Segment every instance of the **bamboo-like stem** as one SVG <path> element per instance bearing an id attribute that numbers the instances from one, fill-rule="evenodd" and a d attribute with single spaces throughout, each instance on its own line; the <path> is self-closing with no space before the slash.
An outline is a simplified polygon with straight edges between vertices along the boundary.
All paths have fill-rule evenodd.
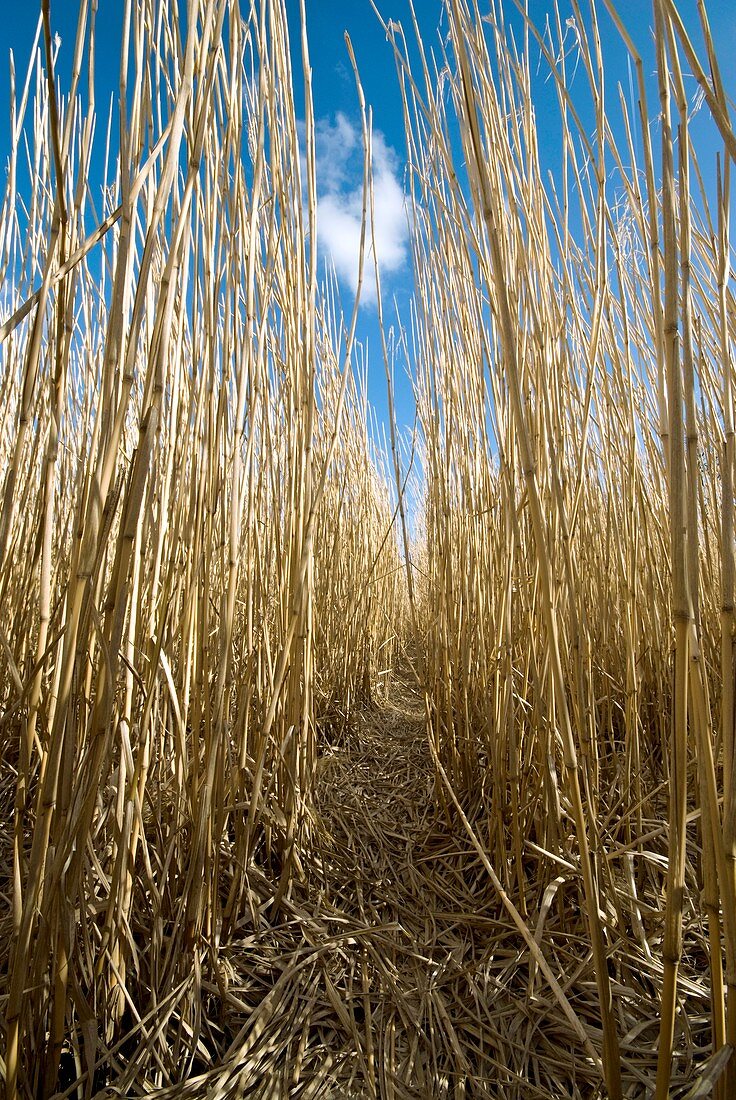
<path id="1" fill-rule="evenodd" d="M 677 976 L 682 952 L 682 921 L 685 863 L 685 827 L 687 807 L 687 747 L 688 675 L 692 610 L 687 568 L 687 542 L 686 480 L 683 411 L 683 392 L 678 321 L 678 272 L 675 221 L 675 189 L 672 132 L 670 118 L 669 73 L 665 53 L 666 45 L 665 22 L 661 3 L 656 0 L 654 10 L 662 131 L 662 201 L 664 292 L 664 319 L 663 332 L 669 408 L 669 463 L 670 527 L 672 571 L 672 601 L 675 636 L 673 703 L 670 768 L 670 827 L 668 861 L 667 902 L 663 948 L 664 971 L 656 1091 L 657 1100 L 664 1100 L 669 1094 L 676 1007 Z"/>

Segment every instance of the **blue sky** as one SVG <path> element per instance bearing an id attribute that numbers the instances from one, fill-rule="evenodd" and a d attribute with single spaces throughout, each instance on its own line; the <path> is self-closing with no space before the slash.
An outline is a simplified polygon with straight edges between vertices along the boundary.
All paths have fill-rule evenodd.
<path id="1" fill-rule="evenodd" d="M 306 0 L 318 142 L 319 238 L 323 258 L 334 261 L 349 312 L 357 262 L 358 217 L 362 154 L 355 84 L 344 41 L 344 31 L 350 33 L 367 101 L 373 112 L 376 195 L 376 232 L 387 318 L 394 319 L 393 298 L 397 301 L 406 325 L 411 291 L 411 261 L 403 198 L 404 170 L 403 119 L 392 50 L 368 0 Z M 9 142 L 9 49 L 14 51 L 17 83 L 21 85 L 36 28 L 40 3 L 0 0 L 4 31 L 0 43 L 0 163 L 5 164 Z M 122 0 L 99 0 L 98 17 L 96 93 L 99 118 L 97 140 L 102 148 L 110 96 L 116 94 Z M 556 121 L 556 94 L 542 64 L 535 86 L 541 160 L 553 171 L 558 167 L 560 142 Z M 618 10 L 643 57 L 649 83 L 650 113 L 656 109 L 651 3 L 639 0 L 619 0 Z M 733 96 L 736 83 L 736 17 L 732 0 L 708 0 L 707 7 L 728 89 Z M 617 83 L 629 90 L 629 72 L 626 51 L 602 3 L 599 14 L 607 81 L 607 100 L 617 117 Z M 384 382 L 374 296 L 368 287 L 360 315 L 359 336 L 369 342 L 370 394 L 381 416 L 385 412 Z M 52 26 L 61 39 L 58 69 L 62 82 L 67 81 L 77 18 L 77 0 L 51 0 Z M 438 45 L 446 29 L 440 0 L 416 0 L 415 6 L 427 46 Z M 295 59 L 297 110 L 303 111 L 299 49 L 299 0 L 287 0 Z M 411 42 L 411 16 L 408 0 L 379 0 L 383 18 L 402 22 Z M 681 0 L 679 9 L 704 59 L 695 0 Z M 529 0 L 530 16 L 541 29 L 554 8 L 551 0 Z M 509 0 L 503 6 L 509 27 L 520 36 L 522 23 L 513 3 Z M 403 421 L 411 418 L 408 387 L 399 386 L 399 416 Z M 585 104 L 590 101 L 581 65 L 572 86 Z M 712 162 L 718 143 L 705 125 L 701 136 Z M 570 14 L 568 2 L 561 0 L 563 19 Z M 712 181 L 714 173 L 705 162 L 706 177 Z"/>

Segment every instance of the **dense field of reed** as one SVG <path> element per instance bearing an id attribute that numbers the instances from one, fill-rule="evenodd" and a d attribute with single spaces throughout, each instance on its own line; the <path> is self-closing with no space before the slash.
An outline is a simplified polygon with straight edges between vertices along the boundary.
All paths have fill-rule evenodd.
<path id="1" fill-rule="evenodd" d="M 286 0 L 125 1 L 117 124 L 103 128 L 94 98 L 97 4 L 81 0 L 70 83 L 58 79 L 53 6 L 46 0 L 29 68 L 14 72 L 0 243 L 0 1067 L 7 1099 L 93 1096 L 234 1097 L 734 1097 L 736 1091 L 736 769 L 734 765 L 734 302 L 729 229 L 736 130 L 703 4 L 694 45 L 673 0 L 653 0 L 658 95 L 653 102 L 641 57 L 612 7 L 567 7 L 512 37 L 503 4 L 449 0 L 441 47 L 387 21 L 405 133 L 415 293 L 403 335 L 367 356 L 356 338 L 361 282 L 372 280 L 384 324 L 373 236 L 370 115 L 354 68 L 365 160 L 359 295 L 344 313 L 336 277 L 322 277 L 316 244 L 317 188 L 307 9 L 300 41 L 289 40 Z M 558 106 L 559 164 L 552 175 L 541 159 L 531 70 L 541 59 Z M 597 21 L 613 20 L 631 55 L 636 112 L 607 80 Z M 393 389 L 404 366 L 415 396 L 415 428 L 397 423 Z M 368 369 L 388 384 L 389 422 L 378 426 L 368 400 Z M 587 78 L 586 103 L 569 92 L 573 62 Z M 715 137 L 703 155 L 693 135 L 706 115 Z"/>

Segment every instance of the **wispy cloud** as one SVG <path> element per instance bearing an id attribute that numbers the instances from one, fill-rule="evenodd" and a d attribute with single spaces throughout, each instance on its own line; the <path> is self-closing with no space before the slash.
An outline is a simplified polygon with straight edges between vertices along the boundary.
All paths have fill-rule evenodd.
<path id="1" fill-rule="evenodd" d="M 316 126 L 317 234 L 320 248 L 331 260 L 340 279 L 353 290 L 357 289 L 362 208 L 363 147 L 360 132 L 344 114 L 338 112 L 334 120 L 321 119 Z M 399 166 L 396 154 L 380 131 L 373 131 L 372 146 L 375 225 L 373 234 L 381 277 L 399 272 L 407 262 L 409 228 L 404 195 L 398 176 Z M 362 295 L 364 301 L 375 301 L 370 223 L 366 232 L 366 255 Z"/>

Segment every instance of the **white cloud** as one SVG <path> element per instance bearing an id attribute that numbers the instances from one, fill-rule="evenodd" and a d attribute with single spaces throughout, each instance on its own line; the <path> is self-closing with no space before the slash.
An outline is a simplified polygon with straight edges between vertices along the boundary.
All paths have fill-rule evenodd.
<path id="1" fill-rule="evenodd" d="M 353 291 L 357 288 L 362 208 L 363 149 L 360 133 L 344 114 L 337 113 L 334 123 L 324 118 L 316 126 L 317 234 L 320 247 L 331 260 L 338 275 Z M 374 205 L 374 238 L 381 278 L 398 271 L 406 264 L 409 232 L 404 194 L 398 177 L 398 159 L 380 131 L 374 131 L 372 142 Z M 362 296 L 364 300 L 375 301 L 375 292 L 370 224 L 366 228 L 366 248 Z"/>

